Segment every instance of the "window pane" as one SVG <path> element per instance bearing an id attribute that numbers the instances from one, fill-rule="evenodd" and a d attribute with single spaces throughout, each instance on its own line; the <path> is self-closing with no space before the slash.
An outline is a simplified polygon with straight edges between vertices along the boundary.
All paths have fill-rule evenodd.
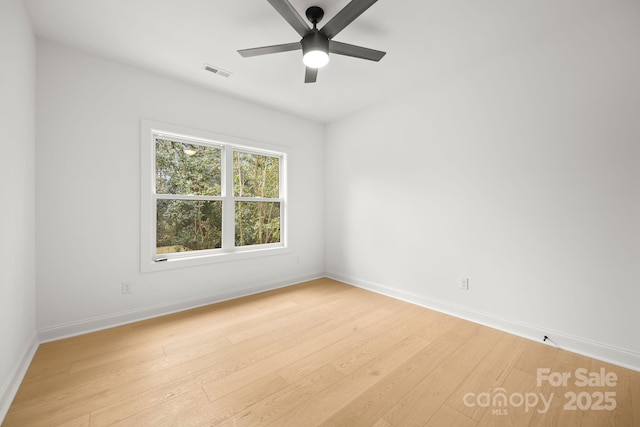
<path id="1" fill-rule="evenodd" d="M 179 252 L 220 248 L 222 240 L 222 201 L 215 201 L 157 200 L 156 254 Z"/>
<path id="2" fill-rule="evenodd" d="M 156 194 L 173 194 L 219 196 L 221 192 L 221 149 L 217 148 L 193 144 L 187 144 L 168 140 L 156 139 Z"/>
<path id="3" fill-rule="evenodd" d="M 235 246 L 243 246 L 280 242 L 280 202 L 236 202 L 235 207 Z"/>
<path id="4" fill-rule="evenodd" d="M 248 197 L 279 198 L 279 158 L 275 157 L 239 152 L 234 152 L 234 196 L 239 197 Z"/>

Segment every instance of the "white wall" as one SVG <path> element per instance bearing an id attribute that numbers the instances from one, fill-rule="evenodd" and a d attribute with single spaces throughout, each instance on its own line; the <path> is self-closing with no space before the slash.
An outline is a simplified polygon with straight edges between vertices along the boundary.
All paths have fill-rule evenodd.
<path id="1" fill-rule="evenodd" d="M 190 305 L 297 282 L 322 275 L 324 270 L 324 210 L 323 149 L 324 127 L 315 123 L 81 52 L 48 41 L 38 40 L 37 143 L 38 258 L 37 273 L 38 327 L 44 340 L 185 307 Z M 289 147 L 289 234 L 290 254 L 144 274 L 140 274 L 140 122 L 142 118 Z M 132 282 L 133 294 L 121 295 L 122 281 Z"/>
<path id="2" fill-rule="evenodd" d="M 36 345 L 35 284 L 35 62 L 36 53 L 35 41 L 28 18 L 20 0 L 1 0 L 0 5 L 0 57 L 2 61 L 0 68 L 0 127 L 2 134 L 0 141 L 0 259 L 0 404 L 0 420 L 2 420 Z"/>
<path id="3" fill-rule="evenodd" d="M 580 28 L 569 28 L 555 36 L 487 60 L 427 87 L 421 87 L 327 127 L 326 181 L 327 271 L 331 276 L 539 339 L 548 333 L 558 345 L 640 369 L 640 310 L 640 43 L 638 2 L 628 2 Z M 470 291 L 458 290 L 459 277 L 470 277 Z"/>

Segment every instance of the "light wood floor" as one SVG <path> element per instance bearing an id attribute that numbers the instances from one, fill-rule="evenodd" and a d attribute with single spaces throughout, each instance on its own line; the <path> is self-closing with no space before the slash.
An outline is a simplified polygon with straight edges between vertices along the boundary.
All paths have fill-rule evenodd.
<path id="1" fill-rule="evenodd" d="M 317 425 L 370 426 L 640 426 L 640 373 L 635 372 L 537 343 L 323 278 L 301 285 L 46 344 L 40 346 L 3 424 L 7 426 L 212 426 L 313 426 Z M 580 369 L 617 375 L 616 386 L 582 387 L 575 385 L 575 370 Z M 566 387 L 536 383 L 537 368 L 549 368 L 550 373 L 572 373 Z M 553 400 L 548 411 L 540 400 L 534 407 L 534 396 Z M 574 393 L 578 399 L 573 411 L 566 393 Z M 505 406 L 492 399 L 502 393 L 508 399 Z M 616 405 L 613 410 L 595 408 Z"/>

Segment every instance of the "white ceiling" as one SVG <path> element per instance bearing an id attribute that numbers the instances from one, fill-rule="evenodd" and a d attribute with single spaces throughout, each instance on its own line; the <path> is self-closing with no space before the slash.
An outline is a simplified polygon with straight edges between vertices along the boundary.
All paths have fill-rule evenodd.
<path id="1" fill-rule="evenodd" d="M 336 36 L 335 40 L 386 51 L 387 55 L 378 63 L 335 55 L 328 66 L 320 70 L 317 84 L 304 84 L 304 68 L 299 51 L 243 59 L 236 51 L 240 49 L 298 41 L 300 37 L 266 0 L 25 0 L 36 32 L 39 36 L 92 53 L 156 72 L 321 122 L 330 122 L 417 85 L 431 85 L 440 78 L 475 63 L 495 57 L 588 20 L 594 19 L 608 7 L 606 0 L 380 0 Z M 289 0 L 303 17 L 307 7 L 316 5 L 325 9 L 325 17 L 319 27 L 347 4 L 349 0 Z M 229 79 L 202 70 L 205 63 L 232 72 Z"/>

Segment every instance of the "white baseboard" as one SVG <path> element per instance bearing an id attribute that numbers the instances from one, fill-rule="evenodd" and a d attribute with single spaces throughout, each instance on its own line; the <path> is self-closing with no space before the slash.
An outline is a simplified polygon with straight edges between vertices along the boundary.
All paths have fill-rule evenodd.
<path id="1" fill-rule="evenodd" d="M 14 369 L 12 374 L 7 381 L 0 389 L 0 424 L 2 423 L 7 413 L 31 362 L 39 345 L 35 332 L 18 364 Z"/>
<path id="2" fill-rule="evenodd" d="M 101 316 L 41 329 L 37 332 L 40 343 L 48 342 L 92 332 L 161 316 L 199 307 L 234 299 L 259 293 L 289 286 L 307 281 L 325 277 L 323 272 L 270 282 L 263 283 L 234 291 L 212 294 L 207 296 L 147 307 Z"/>
<path id="3" fill-rule="evenodd" d="M 328 274 L 329 278 L 400 300 L 454 316 L 460 318 L 535 341 L 542 342 L 545 335 L 550 338 L 544 343 L 558 348 L 640 372 L 640 354 L 632 351 L 551 330 L 473 309 L 423 297 L 412 293 L 358 279 L 337 274 Z"/>

